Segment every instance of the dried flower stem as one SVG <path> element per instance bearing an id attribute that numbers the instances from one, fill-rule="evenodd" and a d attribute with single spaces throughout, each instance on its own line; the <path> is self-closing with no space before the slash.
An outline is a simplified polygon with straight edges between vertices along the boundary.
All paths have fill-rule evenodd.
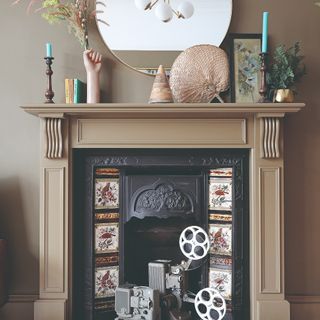
<path id="1" fill-rule="evenodd" d="M 77 38 L 80 43 L 85 49 L 89 49 L 88 32 L 88 26 L 89 20 L 96 16 L 96 12 L 97 13 L 102 11 L 90 10 L 90 9 L 94 4 L 94 0 L 30 0 L 27 8 L 27 12 L 30 12 L 32 7 L 38 2 L 41 6 L 34 11 L 37 12 L 41 12 L 42 17 L 47 20 L 51 24 L 58 23 L 62 21 L 67 21 L 69 31 Z M 15 5 L 23 1 L 21 0 L 16 0 L 12 3 Z M 97 3 L 104 5 L 103 3 L 97 1 Z M 108 25 L 107 23 L 104 24 Z"/>

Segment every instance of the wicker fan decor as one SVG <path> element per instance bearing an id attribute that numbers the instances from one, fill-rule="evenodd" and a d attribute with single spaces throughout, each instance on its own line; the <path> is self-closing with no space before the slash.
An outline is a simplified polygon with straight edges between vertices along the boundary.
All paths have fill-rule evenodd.
<path id="1" fill-rule="evenodd" d="M 221 49 L 212 45 L 196 45 L 186 50 L 179 55 L 173 64 L 170 75 L 170 85 L 175 103 L 209 103 L 216 97 L 223 102 L 219 96 L 220 92 L 226 91 L 229 87 L 229 64 L 227 54 Z"/>

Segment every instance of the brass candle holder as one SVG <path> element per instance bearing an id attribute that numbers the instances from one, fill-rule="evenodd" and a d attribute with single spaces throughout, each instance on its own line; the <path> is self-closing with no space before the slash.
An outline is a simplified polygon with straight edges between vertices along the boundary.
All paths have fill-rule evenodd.
<path id="1" fill-rule="evenodd" d="M 264 52 L 263 52 L 259 54 L 260 56 L 261 66 L 260 70 L 261 76 L 260 88 L 259 92 L 261 96 L 261 97 L 258 102 L 261 103 L 271 103 L 267 95 L 268 93 L 267 79 L 268 53 Z"/>
<path id="2" fill-rule="evenodd" d="M 54 95 L 54 93 L 52 89 L 52 76 L 53 72 L 51 66 L 53 62 L 54 58 L 52 57 L 47 57 L 43 58 L 45 59 L 47 67 L 46 71 L 47 79 L 47 89 L 45 93 L 46 100 L 45 103 L 54 103 L 53 99 Z"/>

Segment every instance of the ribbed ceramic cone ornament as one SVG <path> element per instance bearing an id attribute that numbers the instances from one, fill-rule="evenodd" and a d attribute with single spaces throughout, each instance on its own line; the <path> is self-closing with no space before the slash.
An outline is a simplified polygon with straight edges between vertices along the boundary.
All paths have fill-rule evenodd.
<path id="1" fill-rule="evenodd" d="M 172 94 L 165 71 L 162 65 L 160 65 L 157 72 L 154 82 L 149 101 L 149 103 L 172 103 L 173 99 Z"/>

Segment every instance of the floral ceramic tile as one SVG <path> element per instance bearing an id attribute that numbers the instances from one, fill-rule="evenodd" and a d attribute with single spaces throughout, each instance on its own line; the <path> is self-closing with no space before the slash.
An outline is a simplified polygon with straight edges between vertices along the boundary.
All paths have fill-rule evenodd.
<path id="1" fill-rule="evenodd" d="M 226 214 L 222 214 L 210 213 L 209 216 L 209 220 L 212 221 L 231 222 L 232 222 L 232 215 Z"/>
<path id="2" fill-rule="evenodd" d="M 217 178 L 211 177 L 209 180 L 209 209 L 212 210 L 220 210 L 231 211 L 232 209 L 232 178 Z"/>
<path id="3" fill-rule="evenodd" d="M 118 253 L 113 254 L 115 255 L 101 256 L 96 256 L 95 260 L 96 262 L 96 266 L 99 267 L 105 266 L 108 265 L 118 265 L 119 263 L 119 257 Z"/>
<path id="4" fill-rule="evenodd" d="M 118 176 L 119 174 L 119 170 L 114 168 L 97 168 L 96 171 L 96 175 L 109 176 Z"/>
<path id="5" fill-rule="evenodd" d="M 117 212 L 108 212 L 106 213 L 97 213 L 96 216 L 96 221 L 103 221 L 108 220 L 106 221 L 113 220 L 119 220 L 119 213 Z"/>
<path id="6" fill-rule="evenodd" d="M 95 225 L 95 249 L 96 253 L 100 253 L 117 252 L 119 249 L 119 227 L 118 223 L 99 223 Z"/>
<path id="7" fill-rule="evenodd" d="M 110 267 L 96 268 L 95 275 L 95 296 L 96 298 L 100 298 L 113 297 L 115 294 L 115 290 L 116 288 L 119 284 L 119 267 L 115 266 L 114 267 Z"/>
<path id="8" fill-rule="evenodd" d="M 223 257 L 219 257 L 214 255 L 211 255 L 210 258 L 210 266 L 212 267 L 217 265 L 222 266 L 228 267 L 232 266 L 232 258 Z"/>
<path id="9" fill-rule="evenodd" d="M 231 300 L 232 298 L 232 271 L 230 270 L 224 270 L 212 268 L 210 268 L 209 273 L 209 287 L 213 288 L 219 291 L 222 296 L 227 300 Z"/>
<path id="10" fill-rule="evenodd" d="M 222 255 L 226 255 L 231 256 L 232 254 L 232 225 L 230 224 L 210 224 L 209 227 L 210 249 L 210 253 L 213 254 Z"/>
<path id="11" fill-rule="evenodd" d="M 103 179 L 96 179 L 95 182 L 95 208 L 98 209 L 111 209 L 118 208 L 119 206 L 119 179 L 116 179 L 107 178 Z"/>
<path id="12" fill-rule="evenodd" d="M 223 177 L 232 177 L 233 170 L 231 169 L 233 168 L 220 168 L 216 169 L 213 169 L 209 170 L 209 174 L 210 176 Z"/>
<path id="13" fill-rule="evenodd" d="M 100 299 L 95 301 L 95 310 L 114 310 L 115 308 L 115 303 L 114 299 L 106 301 L 107 300 L 100 300 Z"/>

